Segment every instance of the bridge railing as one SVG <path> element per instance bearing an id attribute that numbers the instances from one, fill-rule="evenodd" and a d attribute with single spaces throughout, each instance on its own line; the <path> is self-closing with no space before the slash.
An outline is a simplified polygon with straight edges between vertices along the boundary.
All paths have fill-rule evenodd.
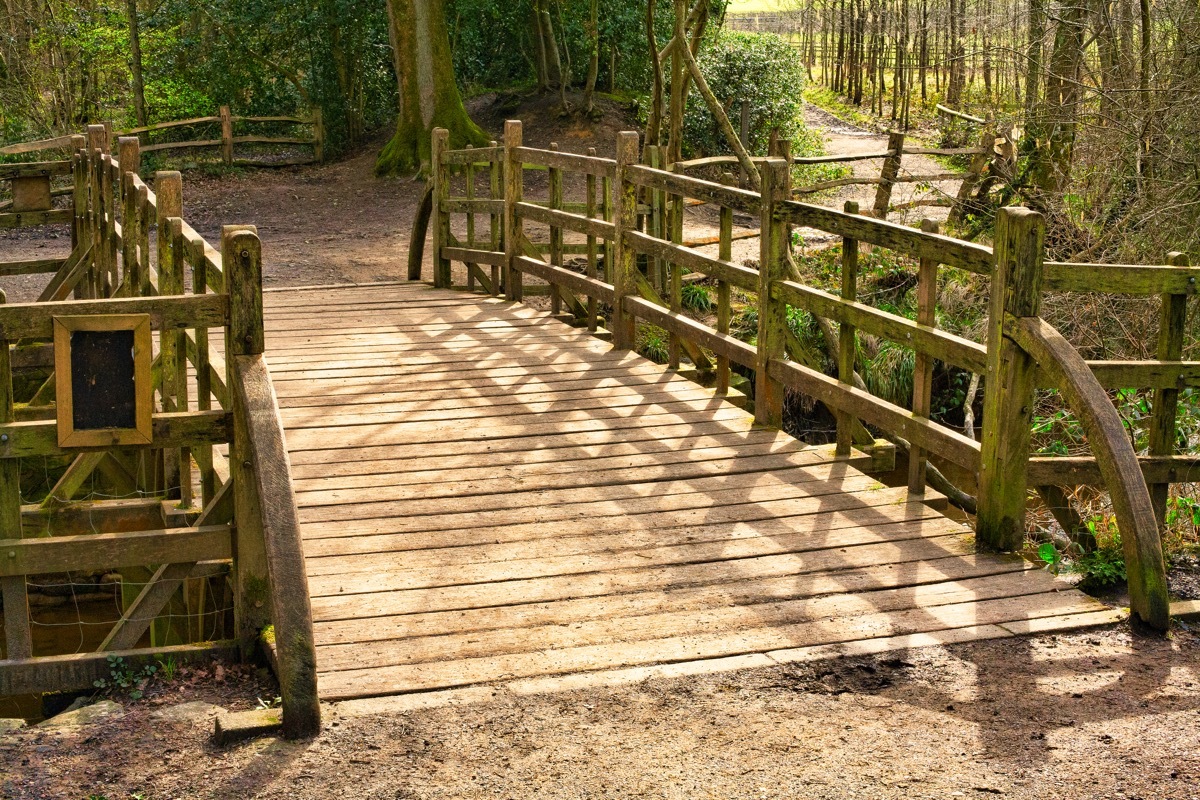
<path id="1" fill-rule="evenodd" d="M 1133 613 L 1154 628 L 1166 628 L 1169 610 L 1159 527 L 1169 482 L 1185 479 L 1196 458 L 1174 454 L 1177 393 L 1200 378 L 1200 362 L 1181 361 L 1186 300 L 1199 276 L 1176 257 L 1168 267 L 1043 264 L 1044 222 L 1023 208 L 1002 210 L 995 249 L 939 235 L 931 224 L 921 231 L 858 214 L 854 205 L 840 211 L 790 200 L 789 171 L 783 159 L 762 160 L 762 190 L 753 192 L 657 169 L 639 162 L 637 134 L 620 134 L 615 161 L 522 147 L 520 123 L 508 122 L 503 149 L 449 151 L 444 132 L 434 133 L 435 284 L 451 287 L 453 261 L 492 265 L 509 300 L 523 299 L 525 274 L 549 283 L 554 310 L 591 327 L 602 316 L 617 347 L 633 348 L 639 319 L 669 332 L 669 363 L 677 368 L 685 354 L 700 373 L 715 373 L 718 390 L 728 390 L 731 363 L 753 370 L 755 414 L 761 424 L 781 426 L 786 389 L 819 400 L 837 414 L 837 451 L 870 447 L 875 429 L 910 450 L 909 485 L 914 494 L 925 491 L 929 456 L 956 464 L 975 475 L 979 486 L 977 544 L 981 549 L 1016 550 L 1023 545 L 1027 486 L 1103 484 L 1112 496 L 1129 570 Z M 1164 308 L 1158 360 L 1150 362 L 1087 362 L 1039 316 L 1042 291 L 1082 291 L 1162 295 Z M 858 296 L 858 256 L 862 246 L 888 249 L 918 260 L 916 320 L 862 303 Z M 991 322 L 986 342 L 972 341 L 936 327 L 938 276 L 942 267 L 956 268 L 992 279 Z M 1029 458 L 1034 390 L 1039 386 L 1056 388 L 1085 429 L 1094 455 L 1089 459 Z M 914 351 L 916 362 L 912 405 L 901 406 L 869 393 L 855 369 L 859 334 L 870 334 Z M 982 376 L 986 393 L 981 442 L 931 418 L 932 372 L 937 361 Z M 842 236 L 841 291 L 835 294 L 805 284 L 790 257 L 791 229 L 802 225 Z M 1145 385 L 1156 390 L 1151 455 L 1138 459 L 1106 389 Z M 480 161 L 503 171 L 503 203 L 470 204 L 449 194 L 455 168 Z M 465 250 L 454 244 L 451 215 L 474 212 L 505 215 L 498 246 Z M 684 210 L 697 200 L 720 210 L 717 257 L 682 246 Z M 588 199 L 582 214 L 567 210 L 560 193 L 564 172 L 609 183 L 611 214 L 592 215 L 604 202 Z M 800 309 L 817 319 L 839 368 L 833 377 L 796 337 L 787 322 L 789 309 Z M 684 273 L 699 273 L 717 283 L 716 321 L 710 325 L 682 312 Z M 758 217 L 761 230 L 758 270 L 732 261 L 730 232 L 734 215 Z M 729 334 L 730 292 L 735 290 L 758 314 L 757 338 L 753 344 Z M 524 172 L 539 166 L 549 171 L 546 205 L 525 200 Z M 587 263 L 574 269 L 563 261 L 563 231 L 586 236 Z M 532 245 L 525 223 L 542 225 L 549 246 Z M 492 279 L 485 289 L 500 290 Z"/>
<path id="2" fill-rule="evenodd" d="M 118 655 L 132 666 L 224 655 L 250 657 L 265 627 L 274 623 L 285 733 L 296 736 L 313 734 L 319 726 L 312 624 L 295 504 L 279 415 L 264 356 L 261 244 L 252 226 L 225 226 L 219 252 L 183 220 L 182 181 L 178 172 L 157 172 L 152 191 L 139 176 L 139 142 L 122 137 L 116 157 L 108 151 L 104 126 L 91 126 L 85 144 L 72 156 L 74 252 L 50 281 L 39 302 L 0 306 L 0 461 L 0 545 L 9 556 L 0 566 L 5 618 L 5 658 L 0 663 L 0 695 L 83 689 L 108 676 L 110 656 Z M 44 344 L 57 318 L 147 314 L 153 357 L 149 371 L 153 409 L 149 440 L 118 445 L 64 446 L 55 435 L 65 413 L 57 397 L 56 346 Z M 47 655 L 34 648 L 28 599 L 28 576 L 117 568 L 123 576 L 122 615 L 93 654 Z M 70 464 L 42 503 L 23 506 L 20 459 L 66 457 Z M 232 605 L 233 627 L 171 624 L 197 615 L 185 585 L 200 579 L 210 582 L 210 593 Z M 13 362 L 25 367 L 51 367 L 47 378 L 26 398 L 14 394 Z M 97 482 L 105 488 L 99 500 L 87 488 Z M 139 646 L 148 633 L 151 647 Z"/>

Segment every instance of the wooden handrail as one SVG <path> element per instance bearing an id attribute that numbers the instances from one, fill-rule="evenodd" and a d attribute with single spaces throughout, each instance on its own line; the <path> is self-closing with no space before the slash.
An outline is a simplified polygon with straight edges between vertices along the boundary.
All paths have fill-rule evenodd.
<path id="1" fill-rule="evenodd" d="M 1037 317 L 1011 318 L 1005 320 L 1005 334 L 1027 353 L 1051 379 L 1081 423 L 1111 497 L 1121 536 L 1126 563 L 1131 610 L 1147 625 L 1157 630 L 1166 630 L 1169 624 L 1169 596 L 1160 536 L 1150 496 L 1137 456 L 1130 443 L 1119 415 L 1100 384 L 1079 354 L 1051 324 Z"/>
<path id="2" fill-rule="evenodd" d="M 260 514 L 258 523 L 265 545 L 271 588 L 271 601 L 283 710 L 283 735 L 292 739 L 313 736 L 320 731 L 320 706 L 317 691 L 316 655 L 311 609 L 297 509 L 279 408 L 265 359 L 261 354 L 234 355 L 234 383 L 247 437 L 241 457 L 249 459 Z M 239 536 L 253 533 L 243 521 L 239 526 Z"/>

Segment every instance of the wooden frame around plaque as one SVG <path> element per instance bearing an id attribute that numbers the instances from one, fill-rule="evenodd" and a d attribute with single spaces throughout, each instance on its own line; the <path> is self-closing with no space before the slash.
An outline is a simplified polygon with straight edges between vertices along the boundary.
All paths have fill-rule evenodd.
<path id="1" fill-rule="evenodd" d="M 147 445 L 152 443 L 152 418 L 153 388 L 151 371 L 152 351 L 151 322 L 148 314 L 63 316 L 53 317 L 58 441 L 59 447 L 93 447 Z"/>

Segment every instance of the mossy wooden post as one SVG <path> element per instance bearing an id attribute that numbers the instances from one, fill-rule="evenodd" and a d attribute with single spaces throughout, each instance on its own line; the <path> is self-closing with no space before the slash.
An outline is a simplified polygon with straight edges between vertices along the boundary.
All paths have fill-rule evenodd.
<path id="1" fill-rule="evenodd" d="M 594 234 L 589 233 L 586 238 L 586 254 L 587 258 L 586 273 L 587 278 L 596 279 L 598 275 L 597 264 L 598 260 L 597 239 Z M 586 184 L 585 213 L 588 219 L 594 219 L 597 214 L 596 189 L 596 176 L 590 172 L 586 176 Z M 598 306 L 596 296 L 589 295 L 587 299 L 587 322 L 588 330 L 594 333 L 597 329 L 597 320 Z M 589 158 L 596 158 L 596 149 L 592 147 L 586 151 Z"/>
<path id="2" fill-rule="evenodd" d="M 919 262 L 917 292 L 917 323 L 934 328 L 936 321 L 938 263 L 931 258 L 921 258 Z M 919 350 L 915 356 L 912 409 L 914 416 L 928 419 L 931 410 L 933 358 Z M 908 484 L 909 491 L 915 494 L 923 494 L 926 486 L 927 453 L 916 445 L 910 447 L 909 455 Z M 920 228 L 925 233 L 937 234 L 940 228 L 935 220 L 924 219 Z"/>
<path id="3" fill-rule="evenodd" d="M 443 256 L 443 248 L 450 246 L 450 221 L 444 205 L 449 198 L 449 167 L 445 162 L 445 154 L 449 147 L 449 130 L 437 128 L 432 131 L 431 162 L 431 176 L 433 187 L 433 205 L 432 209 L 434 285 L 439 288 L 450 288 L 452 284 L 451 261 Z"/>
<path id="4" fill-rule="evenodd" d="M 980 551 L 1014 551 L 1024 543 L 1027 486 L 1026 477 L 1036 370 L 1032 357 L 1003 334 L 1006 317 L 1037 317 L 1039 313 L 1044 253 L 1045 225 L 1041 215 L 1027 208 L 1003 207 L 997 218 L 987 340 L 987 365 L 981 449 L 976 545 Z"/>
<path id="5" fill-rule="evenodd" d="M 1157 358 L 1162 361 L 1179 361 L 1182 357 L 1187 318 L 1187 294 L 1166 294 L 1161 297 L 1160 323 L 1157 346 Z M 1150 456 L 1170 456 L 1175 454 L 1177 434 L 1176 424 L 1179 390 L 1175 387 L 1156 389 L 1154 397 L 1152 417 L 1149 435 Z M 1164 527 L 1166 508 L 1170 483 L 1155 483 L 1148 486 L 1154 511 L 1160 530 Z M 1179 267 L 1188 267 L 1190 262 L 1186 254 L 1172 251 L 1167 258 L 1168 264 Z"/>
<path id="6" fill-rule="evenodd" d="M 5 658 L 10 661 L 31 658 L 32 652 L 31 625 L 29 615 L 26 575 L 0 577 L 0 596 L 3 600 L 3 613 L 6 641 Z M 20 538 L 22 533 L 19 459 L 3 457 L 0 461 L 0 529 L 2 538 Z M 0 425 L 15 422 L 10 349 L 10 341 L 0 339 Z M 0 304 L 5 302 L 4 292 L 0 291 Z"/>
<path id="7" fill-rule="evenodd" d="M 73 215 L 71 228 L 72 250 L 78 248 L 88 237 L 87 179 L 86 158 L 87 138 L 81 135 L 71 136 L 71 155 L 73 182 L 72 201 Z"/>
<path id="8" fill-rule="evenodd" d="M 601 179 L 601 218 L 608 222 L 614 222 L 614 184 L 607 175 Z M 615 245 L 613 240 L 605 239 L 603 245 L 603 257 L 604 267 L 603 272 L 605 283 L 614 283 Z"/>
<path id="9" fill-rule="evenodd" d="M 234 481 L 235 535 L 233 562 L 235 633 L 244 660 L 252 655 L 259 633 L 270 621 L 270 594 L 269 575 L 262 524 L 262 512 L 250 450 L 247 412 L 238 392 L 230 391 L 235 431 L 230 446 L 230 478 Z M 261 245 L 255 231 L 247 227 L 225 226 L 222 235 L 221 249 L 230 308 L 230 320 L 226 335 L 227 386 L 234 387 L 237 377 L 234 372 L 237 356 L 258 355 L 264 351 Z"/>
<path id="10" fill-rule="evenodd" d="M 462 167 L 465 180 L 465 198 L 467 202 L 466 221 L 466 241 L 463 246 L 470 249 L 475 248 L 475 213 L 472 207 L 475 196 L 475 168 L 473 162 L 469 162 Z M 474 291 L 476 281 L 474 271 L 468 265 L 466 277 L 468 291 Z M 465 149 L 470 150 L 474 149 L 473 145 L 468 144 Z"/>
<path id="11" fill-rule="evenodd" d="M 886 220 L 890 209 L 891 196 L 893 188 L 901 166 L 905 134 L 893 131 L 889 133 L 888 142 L 888 149 L 891 153 L 884 160 L 873 206 L 873 216 L 880 220 Z"/>
<path id="12" fill-rule="evenodd" d="M 732 242 L 733 210 L 726 206 L 719 206 L 719 235 L 718 258 L 727 263 L 732 261 Z M 717 330 L 723 334 L 728 334 L 731 322 L 731 293 L 730 284 L 724 280 L 718 280 L 717 291 Z M 718 394 L 727 394 L 730 388 L 731 367 L 729 357 L 717 355 L 716 390 Z"/>
<path id="13" fill-rule="evenodd" d="M 197 409 L 201 411 L 212 410 L 212 385 L 211 364 L 208 328 L 198 327 L 193 332 L 195 344 L 195 357 L 194 362 L 197 402 Z M 203 445 L 193 451 L 200 472 L 201 507 L 207 509 L 216 495 L 216 475 L 213 469 L 213 445 Z M 192 292 L 198 295 L 206 294 L 208 290 L 208 267 L 205 255 L 204 241 L 195 241 L 190 256 L 193 272 Z"/>
<path id="14" fill-rule="evenodd" d="M 516 205 L 523 200 L 523 161 L 518 151 L 522 144 L 522 124 L 520 120 L 506 120 L 504 128 L 504 194 L 505 216 L 504 239 L 506 258 L 504 285 L 507 299 L 517 301 L 523 298 L 521 274 L 517 268 L 517 260 L 522 254 L 520 241 L 523 235 L 523 224 Z"/>
<path id="15" fill-rule="evenodd" d="M 786 161 L 771 157 L 760 167 L 761 193 L 762 197 L 759 284 L 759 321 L 755 376 L 755 420 L 756 424 L 778 428 L 782 427 L 785 389 L 781 383 L 770 376 L 769 364 L 785 358 L 787 331 L 787 304 L 783 301 L 771 297 L 771 283 L 787 279 L 787 256 L 786 225 L 775 218 L 776 205 L 784 199 Z"/>
<path id="16" fill-rule="evenodd" d="M 232 117 L 229 106 L 222 105 L 219 110 L 219 117 L 221 129 L 221 150 L 223 163 L 227 166 L 231 166 L 233 161 L 233 140 Z"/>
<path id="17" fill-rule="evenodd" d="M 101 296 L 102 277 L 107 271 L 107 259 L 106 230 L 107 209 L 103 189 L 103 166 L 102 157 L 108 150 L 109 142 L 105 125 L 91 125 L 87 127 L 88 173 L 88 180 L 92 211 L 91 216 L 92 239 L 93 243 L 92 266 L 86 279 L 86 287 L 83 293 L 86 298 L 95 298 Z"/>
<path id="18" fill-rule="evenodd" d="M 324 162 L 325 150 L 325 140 L 326 134 L 323 116 L 323 110 L 319 107 L 314 107 L 312 111 L 312 120 L 314 139 L 314 160 L 319 163 Z"/>
<path id="19" fill-rule="evenodd" d="M 121 194 L 123 206 L 122 221 L 122 275 L 119 283 L 122 296 L 136 296 L 138 292 L 138 253 L 141 209 L 138 203 L 137 191 L 134 187 L 134 178 L 140 170 L 140 144 L 137 137 L 122 137 L 118 140 L 119 148 L 119 160 L 121 171 Z"/>
<path id="20" fill-rule="evenodd" d="M 670 240 L 673 244 L 682 245 L 682 218 L 684 203 L 683 195 L 671 194 L 668 200 L 667 226 Z M 672 313 L 682 313 L 682 270 L 678 263 L 668 262 L 664 258 L 664 265 L 669 271 L 669 303 Z M 681 338 L 675 333 L 669 338 L 669 365 L 671 369 L 679 369 L 681 354 Z"/>
<path id="21" fill-rule="evenodd" d="M 563 194 L 562 172 L 559 168 L 552 166 L 548 168 L 549 208 L 555 211 L 562 210 Z M 550 261 L 553 266 L 561 268 L 563 264 L 563 231 L 560 225 L 551 223 L 549 227 L 549 251 Z M 551 282 L 549 289 L 551 304 L 551 314 L 556 315 L 562 314 L 562 293 L 558 284 Z M 549 144 L 549 151 L 556 152 L 560 149 L 555 141 Z"/>
<path id="22" fill-rule="evenodd" d="M 838 376 L 840 382 L 847 387 L 853 386 L 857 352 L 857 335 L 855 326 L 844 322 L 839 325 Z M 855 301 L 857 297 L 859 242 L 855 239 L 844 236 L 842 248 L 841 281 L 841 297 L 846 300 Z M 849 455 L 853 441 L 853 433 L 856 421 L 851 413 L 840 410 L 836 412 L 836 455 L 845 457 Z M 843 205 L 846 214 L 859 214 L 859 204 L 854 201 L 848 201 Z"/>
<path id="23" fill-rule="evenodd" d="M 614 298 L 612 328 L 614 346 L 619 349 L 633 349 L 635 342 L 635 318 L 625 311 L 623 300 L 626 296 L 637 296 L 637 264 L 636 253 L 624 240 L 624 231 L 635 229 L 637 224 L 637 185 L 628 177 L 628 167 L 638 163 L 639 136 L 636 132 L 625 131 L 618 135 L 616 154 L 616 171 L 614 185 L 614 202 L 613 219 L 615 228 L 613 247 L 614 256 L 612 279 L 614 287 Z"/>
<path id="24" fill-rule="evenodd" d="M 502 157 L 493 156 L 493 160 L 489 164 L 490 196 L 491 201 L 503 201 L 503 161 Z M 504 241 L 503 230 L 504 218 L 503 214 L 493 211 L 490 216 L 490 249 L 494 252 L 502 251 L 504 247 Z M 494 263 L 491 267 L 491 282 L 493 295 L 499 295 L 501 287 L 500 267 Z M 494 153 L 498 143 L 493 140 L 488 144 Z"/>
<path id="25" fill-rule="evenodd" d="M 164 388 L 170 382 L 172 399 L 175 411 L 186 412 L 189 408 L 188 360 L 187 355 L 187 329 L 177 329 L 169 332 L 163 331 L 163 338 L 172 340 L 172 365 L 167 364 L 165 347 L 161 352 L 162 378 Z M 167 222 L 167 233 L 172 257 L 160 276 L 160 295 L 165 296 L 185 294 L 184 276 L 187 254 L 187 244 L 183 235 L 183 219 L 172 216 Z M 178 466 L 180 508 L 186 509 L 191 507 L 192 496 L 191 453 L 189 448 L 182 447 L 173 452 Z"/>
<path id="26" fill-rule="evenodd" d="M 183 213 L 181 173 L 174 171 L 160 171 L 155 174 L 157 241 L 157 259 L 159 283 L 158 292 L 166 295 L 182 293 L 181 265 L 177 268 L 169 221 L 172 218 L 181 218 Z M 163 329 L 160 333 L 160 357 L 161 395 L 163 411 L 169 413 L 177 411 L 175 377 L 179 355 L 177 331 Z M 178 497 L 180 470 L 179 451 L 166 449 L 163 453 L 163 484 L 160 488 L 166 491 L 168 497 Z"/>

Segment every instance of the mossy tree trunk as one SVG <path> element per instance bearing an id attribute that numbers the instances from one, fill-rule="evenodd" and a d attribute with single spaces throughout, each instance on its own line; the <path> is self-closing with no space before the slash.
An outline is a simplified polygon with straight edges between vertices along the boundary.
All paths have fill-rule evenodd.
<path id="1" fill-rule="evenodd" d="M 427 168 L 430 159 L 431 133 L 436 126 L 449 129 L 452 148 L 460 148 L 468 144 L 482 146 L 488 144 L 488 136 L 467 116 L 455 79 L 442 0 L 388 0 L 389 25 L 399 92 L 399 114 L 396 133 L 382 151 L 375 167 L 378 174 L 405 173 Z"/>

